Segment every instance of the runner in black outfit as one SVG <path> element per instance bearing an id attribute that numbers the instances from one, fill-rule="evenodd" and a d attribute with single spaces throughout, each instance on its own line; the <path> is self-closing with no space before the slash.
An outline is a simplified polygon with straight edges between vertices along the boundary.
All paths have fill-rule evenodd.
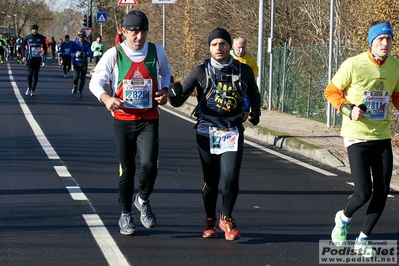
<path id="1" fill-rule="evenodd" d="M 216 207 L 219 181 L 222 180 L 222 210 L 219 223 L 219 227 L 224 231 L 226 240 L 234 240 L 240 238 L 240 233 L 232 217 L 232 213 L 239 191 L 239 176 L 243 154 L 244 128 L 242 124 L 249 115 L 245 110 L 245 94 L 248 95 L 251 108 L 250 122 L 255 125 L 259 124 L 260 108 L 260 95 L 251 66 L 241 63 L 230 56 L 231 42 L 230 34 L 225 29 L 217 28 L 209 34 L 208 43 L 212 57 L 192 70 L 182 84 L 173 82 L 168 92 L 170 103 L 175 107 L 181 106 L 196 88 L 199 95 L 197 95 L 198 105 L 194 111 L 197 118 L 196 131 L 197 145 L 202 165 L 204 182 L 202 193 L 206 216 L 205 229 L 202 234 L 204 238 L 217 238 L 216 227 Z"/>
<path id="2" fill-rule="evenodd" d="M 68 35 L 69 34 L 65 35 L 65 41 L 61 43 L 61 48 L 62 60 L 63 64 L 64 78 L 65 78 L 69 77 L 71 68 L 71 65 L 72 59 L 70 55 L 70 48 L 71 44 L 70 40 L 70 36 Z"/>
<path id="3" fill-rule="evenodd" d="M 38 27 L 35 23 L 31 28 L 31 34 L 25 37 L 21 50 L 22 54 L 22 61 L 27 65 L 28 69 L 28 82 L 29 86 L 26 91 L 25 95 L 35 96 L 36 87 L 38 80 L 38 74 L 40 69 L 41 61 L 41 48 L 45 46 L 45 40 L 44 36 L 38 33 Z"/>

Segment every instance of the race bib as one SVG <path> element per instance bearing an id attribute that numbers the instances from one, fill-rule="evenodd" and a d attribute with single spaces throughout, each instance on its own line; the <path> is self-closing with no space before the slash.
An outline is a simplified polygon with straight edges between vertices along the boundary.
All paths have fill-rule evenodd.
<path id="1" fill-rule="evenodd" d="M 31 47 L 32 57 L 40 57 L 41 53 L 41 51 L 39 47 Z"/>
<path id="2" fill-rule="evenodd" d="M 238 143 L 239 133 L 237 127 L 230 128 L 226 130 L 221 130 L 217 128 L 213 127 L 210 127 L 209 129 L 210 149 L 210 153 L 219 155 L 225 152 L 233 151 L 237 151 L 238 147 Z"/>
<path id="3" fill-rule="evenodd" d="M 379 91 L 365 91 L 363 92 L 362 101 L 366 106 L 367 110 L 363 117 L 365 117 L 372 120 L 384 120 L 386 117 L 387 112 L 389 103 L 389 95 L 388 91 L 381 90 Z"/>
<path id="4" fill-rule="evenodd" d="M 152 108 L 152 79 L 133 79 L 131 80 L 123 80 L 123 100 L 125 101 L 124 106 L 126 108 L 141 109 Z"/>

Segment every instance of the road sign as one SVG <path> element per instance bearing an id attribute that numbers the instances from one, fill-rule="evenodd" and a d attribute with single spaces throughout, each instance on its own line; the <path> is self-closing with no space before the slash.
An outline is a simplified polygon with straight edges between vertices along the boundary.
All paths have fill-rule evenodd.
<path id="1" fill-rule="evenodd" d="M 88 37 L 89 39 L 93 31 L 93 28 L 83 28 L 80 30 L 85 31 L 87 39 Z"/>
<path id="2" fill-rule="evenodd" d="M 96 15 L 96 22 L 99 23 L 106 23 L 107 21 L 107 13 L 105 12 L 98 12 Z"/>
<path id="3" fill-rule="evenodd" d="M 118 5 L 136 5 L 138 4 L 136 0 L 119 0 Z"/>
<path id="4" fill-rule="evenodd" d="M 175 4 L 177 0 L 152 0 L 152 4 L 166 4 L 170 3 Z"/>

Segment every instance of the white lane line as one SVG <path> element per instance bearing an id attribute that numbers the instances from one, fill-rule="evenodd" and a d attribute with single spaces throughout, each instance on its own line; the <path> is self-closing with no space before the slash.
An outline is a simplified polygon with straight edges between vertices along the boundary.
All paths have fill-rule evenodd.
<path id="1" fill-rule="evenodd" d="M 329 172 L 319 168 L 306 163 L 300 161 L 280 153 L 270 149 L 264 147 L 260 145 L 255 143 L 248 140 L 245 140 L 245 144 L 246 143 L 254 147 L 274 155 L 286 160 L 304 167 L 309 169 L 320 173 L 327 176 L 337 176 L 336 174 Z"/>
<path id="2" fill-rule="evenodd" d="M 348 185 L 355 186 L 354 183 L 355 182 L 346 182 Z M 393 198 L 394 198 L 394 196 L 390 194 L 388 194 L 388 197 Z"/>
<path id="3" fill-rule="evenodd" d="M 54 166 L 54 168 L 59 176 L 60 177 L 71 177 L 71 175 L 65 166 Z"/>
<path id="4" fill-rule="evenodd" d="M 280 153 L 264 147 L 248 140 L 245 140 L 245 143 L 261 150 L 279 157 L 301 166 L 317 172 L 327 176 L 337 176 L 337 175 L 319 168 L 295 159 Z M 161 109 L 192 123 L 196 123 L 196 121 L 167 108 L 163 107 Z"/>
<path id="5" fill-rule="evenodd" d="M 82 215 L 90 229 L 93 236 L 96 240 L 101 250 L 110 266 L 124 266 L 124 265 L 128 266 L 130 265 L 119 249 L 115 242 L 104 225 L 100 218 L 97 214 L 84 214 Z"/>
<path id="6" fill-rule="evenodd" d="M 11 69 L 10 64 L 7 64 L 9 77 L 12 86 L 16 97 L 22 110 L 36 137 L 43 149 L 46 154 L 50 160 L 56 160 L 60 159 L 59 157 L 47 139 L 40 127 L 36 121 L 33 116 L 20 93 L 19 89 L 14 80 Z"/>
<path id="7" fill-rule="evenodd" d="M 88 201 L 87 197 L 85 195 L 82 191 L 79 186 L 66 186 L 67 189 L 71 196 L 73 200 L 79 200 L 84 201 L 82 200 Z"/>
<path id="8" fill-rule="evenodd" d="M 100 218 L 97 214 L 82 214 L 92 234 L 110 266 L 128 266 L 130 265 L 119 249 L 115 242 L 110 235 Z M 60 158 L 52 147 L 38 124 L 35 120 L 19 91 L 18 87 L 14 80 L 11 69 L 9 64 L 7 64 L 9 77 L 16 97 L 24 114 L 30 125 L 35 135 L 50 160 L 59 160 Z M 85 195 L 78 186 L 66 186 L 71 196 L 75 200 L 88 200 Z M 54 166 L 55 170 L 60 177 L 71 177 L 71 175 L 65 166 Z"/>

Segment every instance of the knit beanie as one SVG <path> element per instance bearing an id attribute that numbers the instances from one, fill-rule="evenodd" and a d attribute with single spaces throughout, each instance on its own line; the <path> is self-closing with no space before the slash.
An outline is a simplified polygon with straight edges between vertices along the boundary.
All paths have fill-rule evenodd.
<path id="1" fill-rule="evenodd" d="M 208 41 L 208 46 L 210 46 L 211 41 L 217 38 L 221 38 L 225 40 L 230 46 L 231 48 L 232 44 L 231 37 L 230 35 L 225 29 L 221 28 L 216 28 L 209 34 Z"/>

